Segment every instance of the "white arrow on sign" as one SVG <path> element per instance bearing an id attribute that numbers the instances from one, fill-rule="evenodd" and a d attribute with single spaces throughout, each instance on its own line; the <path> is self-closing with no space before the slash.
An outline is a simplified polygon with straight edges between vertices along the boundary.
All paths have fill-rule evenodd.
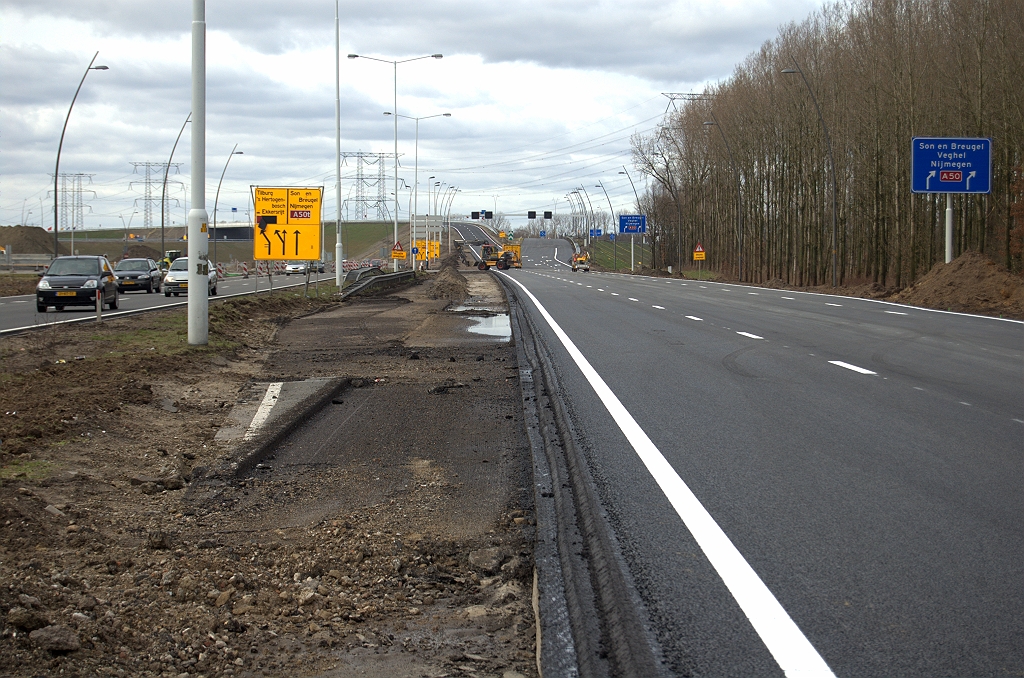
<path id="1" fill-rule="evenodd" d="M 976 177 L 976 171 L 971 171 L 968 175 L 966 181 L 966 190 L 969 191 L 970 189 L 970 179 Z"/>
<path id="2" fill-rule="evenodd" d="M 926 182 L 926 190 L 930 190 L 930 180 L 934 177 L 936 176 L 936 171 L 932 171 L 927 175 Z"/>

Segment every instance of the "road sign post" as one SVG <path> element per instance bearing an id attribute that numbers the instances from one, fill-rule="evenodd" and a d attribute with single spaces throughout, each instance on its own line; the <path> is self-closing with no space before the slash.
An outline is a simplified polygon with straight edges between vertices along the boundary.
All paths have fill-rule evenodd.
<path id="1" fill-rule="evenodd" d="M 253 187 L 254 208 L 256 219 L 256 229 L 254 233 L 254 260 L 293 260 L 310 261 L 318 259 L 321 253 L 321 223 L 322 187 L 293 188 L 289 187 Z"/>
<path id="2" fill-rule="evenodd" d="M 914 137 L 912 141 L 912 193 L 945 193 L 947 197 L 945 219 L 945 263 L 952 261 L 953 244 L 953 222 L 952 193 L 986 194 L 991 192 L 991 138 L 956 138 Z"/>
<path id="3" fill-rule="evenodd" d="M 634 234 L 639 233 L 643 234 L 646 233 L 646 215 L 635 215 L 619 214 L 619 233 L 626 233 L 630 234 L 630 264 L 631 272 L 635 270 Z"/>

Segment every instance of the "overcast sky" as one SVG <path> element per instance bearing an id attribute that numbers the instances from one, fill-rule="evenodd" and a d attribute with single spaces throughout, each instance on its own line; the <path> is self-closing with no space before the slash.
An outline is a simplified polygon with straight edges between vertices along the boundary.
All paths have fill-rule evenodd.
<path id="1" fill-rule="evenodd" d="M 633 202 L 622 164 L 640 182 L 630 163 L 629 136 L 652 128 L 667 109 L 663 92 L 699 91 L 704 84 L 728 78 L 737 63 L 777 33 L 779 25 L 802 20 L 822 4 L 817 0 L 560 0 L 504 2 L 473 0 L 341 2 L 341 99 L 343 152 L 393 153 L 393 120 L 382 114 L 394 107 L 394 71 L 392 65 L 344 56 L 355 53 L 391 60 L 442 52 L 445 57 L 398 65 L 398 113 L 413 117 L 452 114 L 419 122 L 419 213 L 426 213 L 428 178 L 461 188 L 452 208 L 455 213 L 485 208 L 510 213 L 549 209 L 569 211 L 563 195 L 581 185 L 587 188 L 596 210 L 608 206 L 598 182 L 603 183 L 617 212 Z M 83 173 L 85 226 L 121 227 L 123 220 L 141 228 L 144 218 L 145 172 L 130 163 L 166 163 L 176 137 L 190 111 L 190 40 L 192 4 L 189 0 L 0 0 L 0 224 L 31 223 L 52 226 L 52 177 L 60 133 L 74 91 L 95 51 L 109 70 L 89 72 L 71 116 L 61 157 L 61 173 Z M 247 213 L 251 184 L 325 186 L 325 219 L 334 219 L 335 4 L 330 0 L 208 0 L 207 209 L 212 213 L 217 182 L 235 143 L 244 154 L 232 157 L 220 194 L 218 222 Z M 170 175 L 171 219 L 184 223 L 190 155 L 187 127 L 173 159 L 182 172 Z M 414 122 L 399 119 L 400 177 L 411 187 L 414 173 Z M 342 169 L 342 192 L 354 220 L 356 160 L 351 158 Z M 159 183 L 154 187 L 153 226 L 159 226 Z M 400 216 L 407 217 L 409 190 L 400 189 Z M 376 166 L 367 168 L 367 180 L 376 180 Z M 387 193 L 394 189 L 389 159 Z"/>

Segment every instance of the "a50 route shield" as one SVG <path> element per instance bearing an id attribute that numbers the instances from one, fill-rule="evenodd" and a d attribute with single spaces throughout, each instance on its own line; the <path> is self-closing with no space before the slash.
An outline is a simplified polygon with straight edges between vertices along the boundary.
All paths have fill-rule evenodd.
<path id="1" fill-rule="evenodd" d="M 318 259 L 321 251 L 321 214 L 323 187 L 252 187 L 255 213 L 254 246 L 254 260 L 294 260 L 309 261 Z"/>

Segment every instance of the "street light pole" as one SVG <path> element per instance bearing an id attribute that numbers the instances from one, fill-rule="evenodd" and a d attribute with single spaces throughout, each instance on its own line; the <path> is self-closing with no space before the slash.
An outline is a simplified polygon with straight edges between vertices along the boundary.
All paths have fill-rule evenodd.
<path id="1" fill-rule="evenodd" d="M 188 344 L 193 345 L 204 345 L 208 344 L 209 316 L 208 281 L 209 251 L 208 214 L 206 210 L 205 176 L 206 170 L 206 39 L 205 0 L 193 0 L 192 43 L 192 101 L 193 123 L 191 138 L 191 169 L 192 201 L 188 214 Z"/>
<path id="2" fill-rule="evenodd" d="M 706 126 L 713 126 L 717 127 L 726 146 L 735 178 L 737 187 L 738 205 L 738 263 L 739 281 L 744 282 L 743 253 L 744 230 L 743 227 L 743 208 L 741 188 L 741 181 L 738 167 L 735 161 L 730 145 L 722 127 L 711 110 L 712 121 L 707 121 L 703 123 Z"/>
<path id="3" fill-rule="evenodd" d="M 163 259 L 165 255 L 165 240 L 164 236 L 165 230 L 165 216 L 166 210 L 165 205 L 167 184 L 170 165 L 173 159 L 174 153 L 186 126 L 191 121 L 191 111 L 186 118 L 172 148 L 168 163 L 165 169 L 165 175 L 163 180 L 161 200 L 161 245 L 160 258 Z"/>
<path id="4" fill-rule="evenodd" d="M 605 194 L 609 205 L 611 217 L 612 227 L 615 227 L 614 209 L 602 181 L 599 180 L 599 183 L 597 187 L 601 188 Z M 613 269 L 617 271 L 617 238 L 613 238 Z"/>
<path id="5" fill-rule="evenodd" d="M 54 257 L 59 257 L 59 239 L 58 232 L 59 228 L 58 215 L 58 203 L 59 199 L 58 186 L 60 157 L 66 130 L 72 109 L 86 77 L 91 70 L 108 70 L 108 66 L 103 65 L 97 66 L 92 66 L 99 54 L 98 50 L 94 55 L 83 75 L 74 95 L 68 111 L 62 131 L 59 143 L 54 175 Z"/>
<path id="6" fill-rule="evenodd" d="M 336 233 L 335 256 L 335 280 L 339 293 L 342 289 L 344 276 L 343 265 L 343 248 L 341 218 L 342 207 L 341 190 L 341 119 L 340 94 L 340 0 L 336 0 L 336 16 L 335 20 L 336 36 L 336 167 Z"/>
<path id="7" fill-rule="evenodd" d="M 226 162 L 219 181 L 215 197 L 215 202 L 213 214 L 213 223 L 212 230 L 214 246 L 213 251 L 213 264 L 216 268 L 217 262 L 217 256 L 216 252 L 217 248 L 217 208 L 219 200 L 219 194 L 222 182 L 231 159 L 235 155 L 240 155 L 244 153 L 236 150 L 238 144 L 236 143 Z"/>
<path id="8" fill-rule="evenodd" d="M 403 63 L 430 58 L 440 59 L 444 56 L 440 53 L 402 60 L 389 60 L 355 54 L 348 54 L 349 59 L 363 58 L 384 63 L 392 63 L 394 70 L 394 110 L 395 114 L 394 129 L 394 193 L 395 197 L 394 206 L 394 233 L 395 243 L 398 243 L 398 212 L 399 208 L 398 199 L 398 125 L 397 104 L 397 65 Z M 398 259 L 393 259 L 394 270 L 398 271 Z"/>
<path id="9" fill-rule="evenodd" d="M 581 186 L 580 188 L 586 198 L 589 208 L 591 217 L 587 240 L 588 247 L 590 243 L 591 231 L 596 231 L 596 217 L 593 208 L 592 203 L 589 198 L 589 195 L 584 186 Z"/>
<path id="10" fill-rule="evenodd" d="M 799 73 L 803 80 L 812 99 L 825 136 L 831 169 L 832 179 L 832 224 L 833 228 L 832 259 L 832 286 L 837 288 L 837 256 L 838 240 L 837 217 L 837 182 L 836 171 L 829 131 L 823 118 L 819 104 L 806 76 L 795 59 L 795 57 L 791 57 L 796 69 L 783 69 L 781 73 L 788 74 Z"/>

